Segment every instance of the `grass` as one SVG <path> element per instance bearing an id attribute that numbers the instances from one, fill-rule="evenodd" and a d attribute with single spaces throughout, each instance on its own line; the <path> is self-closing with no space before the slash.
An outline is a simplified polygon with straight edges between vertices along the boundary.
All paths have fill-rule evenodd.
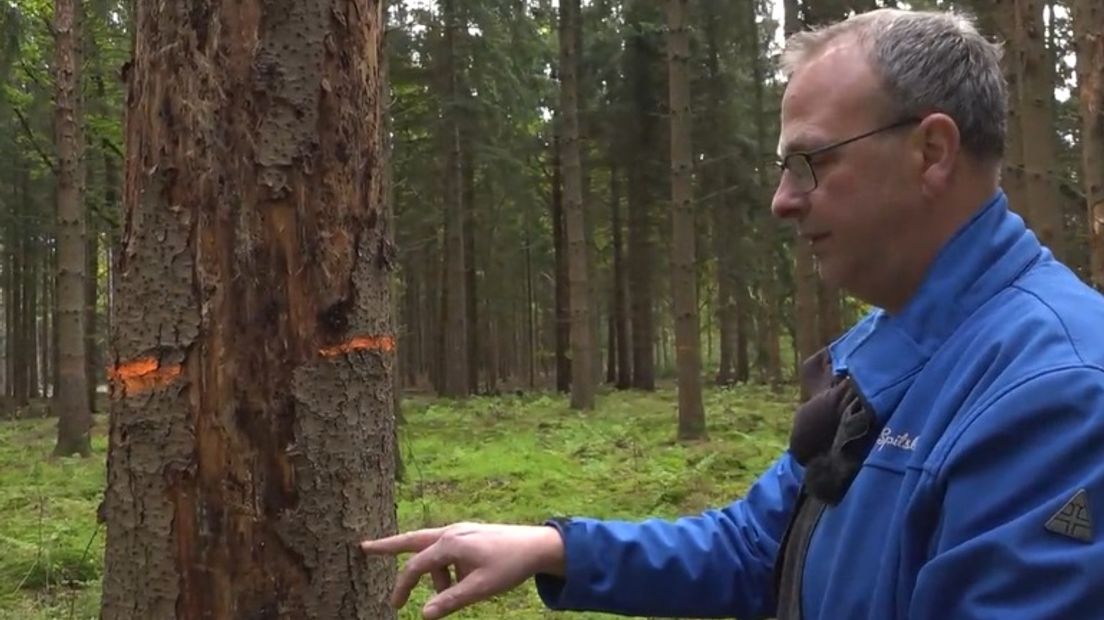
<path id="1" fill-rule="evenodd" d="M 581 413 L 570 410 L 563 395 L 541 394 L 470 399 L 461 403 L 413 396 L 405 400 L 400 446 L 407 474 L 397 488 L 399 519 L 402 530 L 466 520 L 538 524 L 551 515 L 582 515 L 633 520 L 651 516 L 671 517 L 726 503 L 744 493 L 748 485 L 783 449 L 792 409 L 793 394 L 774 395 L 766 389 L 744 387 L 707 390 L 705 394 L 709 440 L 686 443 L 674 441 L 677 402 L 674 390 L 601 394 L 595 412 Z M 106 419 L 98 415 L 93 444 L 96 458 L 50 459 L 56 425 L 51 419 L 0 423 L 0 620 L 97 619 L 104 535 L 95 518 L 105 481 Z M 524 620 L 548 617 L 529 582 L 513 592 L 457 614 L 455 618 Z M 412 620 L 431 592 L 421 585 L 399 617 Z M 609 618 L 600 614 L 575 614 L 578 619 Z"/>

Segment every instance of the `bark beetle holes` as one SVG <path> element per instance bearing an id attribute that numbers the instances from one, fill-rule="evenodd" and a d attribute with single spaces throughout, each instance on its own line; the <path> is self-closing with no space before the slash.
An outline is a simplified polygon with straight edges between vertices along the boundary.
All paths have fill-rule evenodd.
<path id="1" fill-rule="evenodd" d="M 321 311 L 318 316 L 318 320 L 321 327 L 330 335 L 339 335 L 345 332 L 348 327 L 348 315 L 352 305 L 351 300 L 347 299 L 332 304 L 327 308 Z"/>

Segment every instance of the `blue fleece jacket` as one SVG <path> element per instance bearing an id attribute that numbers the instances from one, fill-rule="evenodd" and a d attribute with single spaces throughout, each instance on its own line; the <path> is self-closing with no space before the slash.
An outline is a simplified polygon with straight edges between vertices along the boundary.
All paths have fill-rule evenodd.
<path id="1" fill-rule="evenodd" d="M 883 430 L 843 500 L 823 513 L 810 542 L 802 583 L 803 618 L 807 620 L 861 619 L 880 620 L 1104 618 L 1104 300 L 1043 248 L 999 192 L 943 247 L 913 299 L 897 316 L 874 310 L 830 347 L 835 373 L 850 375 L 876 413 Z M 739 500 L 725 508 L 674 521 L 649 520 L 635 523 L 577 518 L 558 524 L 565 542 L 566 578 L 537 577 L 538 592 L 552 609 L 601 610 L 633 616 L 763 618 L 776 613 L 772 582 L 775 559 L 801 482 L 802 470 L 786 453 Z"/>

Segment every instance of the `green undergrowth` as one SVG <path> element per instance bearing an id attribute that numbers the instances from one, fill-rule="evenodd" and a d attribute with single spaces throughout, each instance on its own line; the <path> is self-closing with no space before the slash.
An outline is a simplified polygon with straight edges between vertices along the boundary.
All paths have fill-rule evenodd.
<path id="1" fill-rule="evenodd" d="M 748 485 L 782 451 L 792 409 L 793 394 L 777 395 L 760 388 L 707 389 L 705 399 L 709 438 L 701 441 L 680 442 L 675 439 L 677 400 L 675 390 L 599 394 L 596 411 L 584 413 L 571 410 L 564 395 L 548 394 L 471 398 L 461 403 L 412 395 L 404 401 L 400 445 L 406 475 L 397 488 L 400 527 L 404 530 L 461 521 L 539 523 L 552 516 L 580 515 L 635 520 L 650 517 L 670 518 L 725 504 L 745 492 Z M 106 418 L 97 415 L 93 458 L 49 459 L 56 427 L 51 419 L 0 423 L 0 620 L 97 618 L 104 535 L 95 518 L 105 480 Z M 522 619 L 561 616 L 544 610 L 530 582 L 509 594 L 459 613 L 455 618 Z M 399 617 L 414 620 L 430 591 L 421 585 Z M 570 614 L 564 618 L 607 618 L 599 614 Z"/>

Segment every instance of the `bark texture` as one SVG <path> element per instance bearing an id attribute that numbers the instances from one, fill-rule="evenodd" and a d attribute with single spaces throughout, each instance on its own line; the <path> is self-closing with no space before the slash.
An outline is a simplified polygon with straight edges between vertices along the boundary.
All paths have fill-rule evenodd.
<path id="1" fill-rule="evenodd" d="M 92 424 L 86 361 L 85 316 L 86 275 L 85 218 L 80 175 L 83 140 L 81 136 L 79 109 L 79 37 L 76 0 L 58 0 L 54 6 L 56 108 L 55 115 L 55 139 L 58 154 L 57 171 L 57 245 L 58 249 L 56 310 L 58 319 L 58 391 L 54 402 L 59 421 L 55 455 L 91 454 L 90 431 Z"/>
<path id="2" fill-rule="evenodd" d="M 563 118 L 562 155 L 563 190 L 570 299 L 571 408 L 587 410 L 594 408 L 595 392 L 594 358 L 592 349 L 595 345 L 591 312 L 587 251 L 580 156 L 578 105 L 578 70 L 575 30 L 578 26 L 579 0 L 560 0 L 560 101 Z"/>
<path id="3" fill-rule="evenodd" d="M 385 599 L 393 581 L 394 561 L 363 556 L 355 542 L 395 531 L 392 383 L 393 350 L 388 276 L 394 257 L 382 193 L 380 67 L 383 4 L 373 0 L 339 3 L 321 0 L 221 3 L 138 0 L 134 59 L 128 70 L 123 241 L 117 265 L 117 314 L 112 336 L 112 406 L 105 513 L 107 524 L 102 617 L 106 620 L 164 618 L 352 618 L 372 620 L 395 617 Z"/>
<path id="4" fill-rule="evenodd" d="M 1090 253 L 1090 280 L 1097 290 L 1104 291 L 1104 8 L 1098 0 L 1077 0 L 1074 4 L 1073 22 L 1077 49 L 1077 67 L 1082 125 L 1081 143 L 1082 147 L 1083 184 L 1087 198 Z"/>
<path id="5" fill-rule="evenodd" d="M 697 308 L 695 256 L 695 220 L 691 179 L 693 169 L 691 146 L 691 111 L 688 63 L 690 55 L 689 36 L 687 29 L 687 0 L 667 0 L 668 29 L 669 97 L 671 114 L 670 145 L 672 190 L 673 247 L 671 280 L 675 319 L 676 358 L 678 382 L 678 435 L 680 439 L 702 439 L 706 433 L 701 384 L 700 336 Z"/>

